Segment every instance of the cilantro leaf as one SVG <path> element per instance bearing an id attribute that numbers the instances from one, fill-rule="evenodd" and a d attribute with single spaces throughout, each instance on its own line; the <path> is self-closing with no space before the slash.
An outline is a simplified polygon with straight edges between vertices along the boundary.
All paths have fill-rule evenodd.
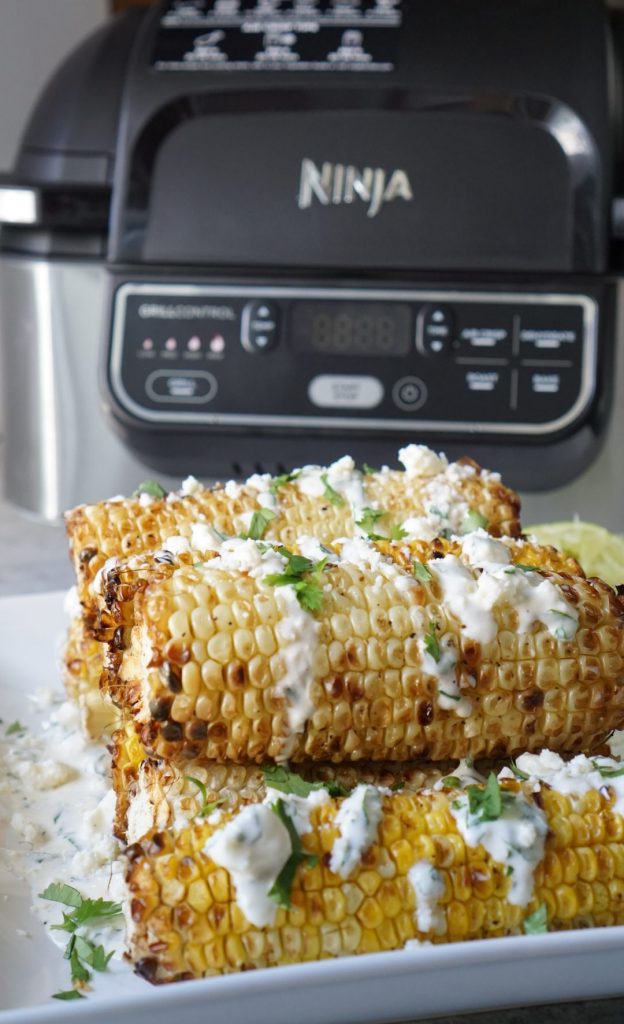
<path id="1" fill-rule="evenodd" d="M 337 507 L 343 507 L 346 503 L 344 497 L 330 485 L 328 478 L 328 473 L 323 473 L 320 478 L 324 486 L 324 498 Z"/>
<path id="2" fill-rule="evenodd" d="M 283 800 L 279 799 L 271 808 L 285 826 L 289 834 L 292 848 L 292 853 L 282 868 L 268 894 L 281 907 L 290 910 L 292 886 L 297 870 L 301 864 L 313 867 L 318 861 L 318 857 L 303 851 L 300 837 L 287 811 Z"/>
<path id="3" fill-rule="evenodd" d="M 309 559 L 291 552 L 283 546 L 277 549 L 279 554 L 287 559 L 287 563 L 284 573 L 270 574 L 264 578 L 264 582 L 272 586 L 292 586 L 299 602 L 303 608 L 311 612 L 315 612 L 321 609 L 323 598 L 323 590 L 321 584 L 321 574 L 328 561 L 326 557 L 315 563 Z"/>
<path id="4" fill-rule="evenodd" d="M 595 768 L 603 778 L 615 778 L 624 775 L 624 765 L 618 769 L 611 768 L 605 765 L 600 765 L 595 759 L 591 762 Z"/>
<path id="5" fill-rule="evenodd" d="M 474 531 L 480 528 L 487 529 L 488 525 L 488 519 L 475 509 L 469 509 L 464 518 L 463 524 L 463 531 L 466 533 Z"/>
<path id="6" fill-rule="evenodd" d="M 90 973 L 81 962 L 76 951 L 74 950 L 69 958 L 70 962 L 71 982 L 88 982 L 91 977 Z"/>
<path id="7" fill-rule="evenodd" d="M 76 925 L 82 925 L 117 916 L 122 913 L 122 907 L 120 903 L 105 900 L 101 898 L 95 899 L 83 899 L 81 905 L 77 908 L 72 916 Z"/>
<path id="8" fill-rule="evenodd" d="M 47 900 L 61 903 L 67 906 L 77 908 L 81 906 L 83 899 L 79 891 L 73 887 L 63 883 L 51 883 L 43 892 L 38 894 L 40 898 Z"/>
<path id="9" fill-rule="evenodd" d="M 540 570 L 536 567 L 528 564 L 520 563 L 514 563 L 514 567 L 522 570 L 526 572 L 539 572 Z"/>
<path id="10" fill-rule="evenodd" d="M 524 934 L 542 934 L 548 932 L 547 915 L 547 908 L 546 903 L 541 903 L 536 910 L 525 918 L 523 925 Z"/>
<path id="11" fill-rule="evenodd" d="M 151 480 L 147 480 L 142 482 L 141 482 L 132 494 L 132 498 L 137 498 L 142 494 L 146 494 L 156 499 L 161 499 L 166 496 L 167 492 L 157 481 Z"/>
<path id="12" fill-rule="evenodd" d="M 301 470 L 296 470 L 292 472 L 280 475 L 274 478 L 269 488 L 270 493 L 274 496 L 276 496 L 279 489 L 288 483 L 295 480 L 300 474 Z"/>
<path id="13" fill-rule="evenodd" d="M 453 789 L 461 788 L 461 779 L 456 776 L 447 776 L 441 780 L 442 785 L 444 788 Z"/>
<path id="14" fill-rule="evenodd" d="M 212 813 L 218 806 L 224 802 L 223 798 L 210 802 L 207 798 L 207 790 L 205 784 L 200 780 L 191 776 L 185 775 L 184 779 L 194 784 L 199 790 L 202 800 L 202 804 L 200 809 L 197 813 L 197 817 L 206 817 Z"/>
<path id="15" fill-rule="evenodd" d="M 466 793 L 468 797 L 468 803 L 469 813 L 479 821 L 484 822 L 498 820 L 503 810 L 503 795 L 496 775 L 491 771 L 485 787 L 481 788 L 475 785 L 471 785 L 466 788 Z"/>
<path id="16" fill-rule="evenodd" d="M 267 508 L 261 508 L 253 512 L 248 533 L 244 535 L 245 539 L 259 540 L 263 537 L 270 522 L 276 518 L 276 513 Z"/>
<path id="17" fill-rule="evenodd" d="M 52 998 L 65 1001 L 71 1001 L 85 998 L 85 996 L 76 989 L 71 989 L 57 992 L 53 994 Z"/>
<path id="18" fill-rule="evenodd" d="M 424 640 L 424 646 L 426 651 L 434 660 L 437 664 L 441 659 L 441 651 L 436 632 L 436 624 L 432 621 L 429 622 L 429 628 Z"/>
<path id="19" fill-rule="evenodd" d="M 362 509 L 360 519 L 356 521 L 356 525 L 361 528 L 364 533 L 372 540 L 387 539 L 373 531 L 376 524 L 386 513 L 382 510 L 377 510 L 367 507 Z"/>
<path id="20" fill-rule="evenodd" d="M 369 465 L 365 462 L 363 465 L 362 470 L 363 475 L 373 475 L 380 471 L 376 468 Z"/>
<path id="21" fill-rule="evenodd" d="M 326 789 L 331 796 L 347 796 L 349 791 L 339 783 L 333 780 L 325 782 L 308 782 L 299 776 L 280 765 L 262 767 L 265 784 L 272 788 L 285 793 L 303 797 L 309 796 L 311 792 Z"/>
<path id="22" fill-rule="evenodd" d="M 14 735 L 16 734 L 21 735 L 26 732 L 26 727 L 19 722 L 19 720 L 16 720 L 8 726 L 5 731 L 5 736 Z"/>
<path id="23" fill-rule="evenodd" d="M 461 694 L 452 694 L 438 687 L 439 694 L 447 698 L 457 702 L 461 701 Z"/>
<path id="24" fill-rule="evenodd" d="M 391 540 L 400 541 L 408 536 L 408 532 L 404 530 L 400 524 L 393 524 L 390 528 L 389 532 L 389 536 Z"/>
<path id="25" fill-rule="evenodd" d="M 426 565 L 425 565 L 419 561 L 413 561 L 413 575 L 421 582 L 427 582 L 432 579 L 432 574 Z"/>

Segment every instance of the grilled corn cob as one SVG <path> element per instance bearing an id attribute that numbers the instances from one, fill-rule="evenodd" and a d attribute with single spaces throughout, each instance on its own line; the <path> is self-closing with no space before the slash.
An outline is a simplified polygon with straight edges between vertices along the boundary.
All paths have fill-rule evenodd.
<path id="1" fill-rule="evenodd" d="M 362 507 L 370 505 L 386 513 L 377 526 L 383 534 L 409 517 L 429 516 L 432 507 L 439 518 L 439 504 L 444 505 L 440 528 L 457 520 L 455 532 L 461 532 L 461 521 L 469 511 L 486 524 L 492 535 L 519 535 L 519 497 L 500 482 L 498 476 L 483 471 L 469 459 L 450 464 L 424 449 L 428 456 L 409 472 L 385 470 L 378 473 L 361 474 L 353 470 L 352 460 L 340 460 L 325 471 L 316 471 L 315 481 L 326 479 L 317 496 L 302 490 L 305 471 L 297 479 L 254 477 L 244 486 L 230 484 L 208 489 L 195 484 L 191 493 L 179 493 L 144 504 L 140 498 L 120 499 L 79 507 L 67 514 L 66 520 L 80 597 L 86 608 L 91 602 L 90 585 L 108 558 L 158 550 L 172 535 L 191 539 L 193 524 L 208 524 L 227 536 L 248 531 L 252 514 L 269 505 L 273 518 L 265 524 L 264 537 L 292 545 L 298 535 L 309 534 L 326 543 L 340 536 L 351 536 Z M 340 492 L 342 478 L 355 481 L 361 501 L 352 505 L 348 491 Z M 347 478 L 342 470 L 347 461 Z"/>
<path id="2" fill-rule="evenodd" d="M 189 823 L 199 813 L 204 803 L 221 802 L 230 810 L 234 810 L 244 803 L 263 799 L 266 794 L 263 770 L 256 766 L 241 766 L 211 762 L 194 762 L 188 766 L 186 776 L 179 768 L 159 758 L 148 758 L 131 723 L 116 732 L 111 745 L 112 757 L 112 779 L 116 797 L 115 835 L 129 843 L 138 842 L 148 831 L 164 829 L 173 822 L 186 819 Z M 413 791 L 432 784 L 452 771 L 456 762 L 395 764 L 329 765 L 318 763 L 298 765 L 298 774 L 308 781 L 334 781 L 347 790 L 353 789 L 359 782 L 388 787 L 398 787 Z M 194 779 L 198 780 L 206 787 L 203 793 Z"/>
<path id="3" fill-rule="evenodd" d="M 158 982 L 362 953 L 398 949 L 413 939 L 435 943 L 518 934 L 524 930 L 557 930 L 624 923 L 624 819 L 606 784 L 572 798 L 543 785 L 503 781 L 498 790 L 503 807 L 520 808 L 523 825 L 532 822 L 536 845 L 527 847 L 528 835 L 519 840 L 525 853 L 517 860 L 498 849 L 496 858 L 488 851 L 494 831 L 482 832 L 482 842 L 460 831 L 458 806 L 467 806 L 467 796 L 448 791 L 390 794 L 381 798 L 381 818 L 375 839 L 346 877 L 336 871 L 334 854 L 341 801 L 330 800 L 310 812 L 311 830 L 301 835 L 303 854 L 318 858 L 315 865 L 307 858 L 298 866 L 286 906 L 276 908 L 272 924 L 252 924 L 240 906 L 239 878 L 211 859 L 214 843 L 206 850 L 207 841 L 231 821 L 228 813 L 216 824 L 196 824 L 179 832 L 159 832 L 129 850 L 127 914 L 130 956 L 139 975 Z M 525 893 L 520 892 L 511 867 L 522 870 L 523 855 L 529 862 Z"/>
<path id="4" fill-rule="evenodd" d="M 182 762 L 195 758 L 258 764 L 270 760 L 397 760 L 499 757 L 545 746 L 567 751 L 591 749 L 624 720 L 624 605 L 607 584 L 527 567 L 500 566 L 500 587 L 514 572 L 548 584 L 548 611 L 522 627 L 522 609 L 503 593 L 491 610 L 492 635 L 488 643 L 474 640 L 447 599 L 433 559 L 417 579 L 375 552 L 378 562 L 376 569 L 345 561 L 326 565 L 319 576 L 320 611 L 311 614 L 298 608 L 295 597 L 280 598 L 291 587 L 270 585 L 262 564 L 250 573 L 220 568 L 222 560 L 194 566 L 158 565 L 159 579 L 137 593 L 118 568 L 106 594 L 109 613 L 122 624 L 113 632 L 107 685 L 115 701 L 131 711 L 141 727 L 141 740 L 150 754 Z M 493 579 L 477 568 L 467 571 L 472 585 Z M 131 613 L 123 603 L 125 588 L 135 597 Z M 550 614 L 562 627 L 543 624 Z M 134 629 L 126 625 L 132 613 L 137 617 Z"/>

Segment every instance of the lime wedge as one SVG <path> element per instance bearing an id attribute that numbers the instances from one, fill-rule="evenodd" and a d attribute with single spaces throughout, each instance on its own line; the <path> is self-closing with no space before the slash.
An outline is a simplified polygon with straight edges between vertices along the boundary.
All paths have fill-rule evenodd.
<path id="1" fill-rule="evenodd" d="M 588 576 L 597 576 L 614 587 L 624 583 L 624 537 L 610 532 L 599 525 L 582 521 L 564 521 L 560 522 L 534 525 L 524 527 L 524 533 L 535 536 L 539 543 L 554 546 L 576 558 Z"/>

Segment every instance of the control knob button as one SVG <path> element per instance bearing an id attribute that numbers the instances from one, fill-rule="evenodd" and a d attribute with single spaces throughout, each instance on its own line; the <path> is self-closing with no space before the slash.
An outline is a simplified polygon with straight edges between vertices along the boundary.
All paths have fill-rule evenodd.
<path id="1" fill-rule="evenodd" d="M 241 342 L 246 351 L 255 354 L 271 350 L 278 342 L 278 310 L 276 304 L 261 300 L 248 302 L 243 309 L 241 324 Z"/>
<path id="2" fill-rule="evenodd" d="M 452 339 L 454 326 L 454 316 L 452 310 L 447 306 L 434 303 L 428 303 L 421 308 L 417 320 L 417 347 L 423 354 L 436 356 L 446 354 L 449 350 Z"/>

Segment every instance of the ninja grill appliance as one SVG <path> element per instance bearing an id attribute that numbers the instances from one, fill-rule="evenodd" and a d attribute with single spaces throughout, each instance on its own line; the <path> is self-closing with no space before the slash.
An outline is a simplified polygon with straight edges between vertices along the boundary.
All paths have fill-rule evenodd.
<path id="1" fill-rule="evenodd" d="M 70 56 L 49 84 L 28 124 L 14 173 L 1 190 L 0 318 L 6 439 L 5 491 L 11 501 L 52 518 L 73 503 L 131 489 L 146 475 L 221 477 L 329 460 L 347 451 L 372 463 L 394 461 L 399 444 L 422 441 L 456 456 L 467 451 L 524 490 L 543 492 L 529 506 L 556 517 L 558 505 L 621 527 L 618 433 L 616 316 L 621 226 L 621 22 L 597 0 L 442 0 L 438 3 L 394 0 L 172 0 L 110 22 Z"/>

